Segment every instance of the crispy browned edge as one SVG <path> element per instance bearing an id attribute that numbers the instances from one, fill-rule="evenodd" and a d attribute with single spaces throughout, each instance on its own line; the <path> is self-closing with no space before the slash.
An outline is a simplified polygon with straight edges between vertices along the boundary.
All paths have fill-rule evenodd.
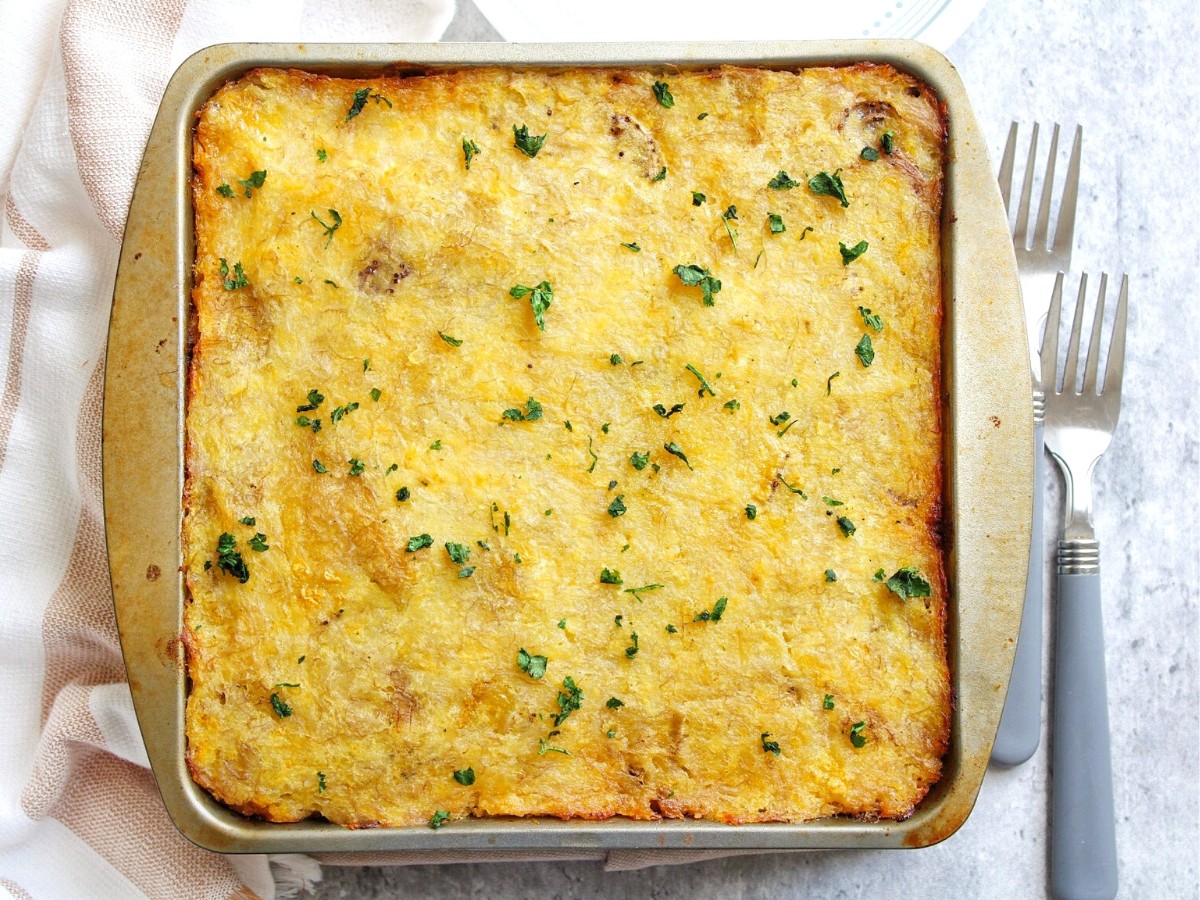
<path id="1" fill-rule="evenodd" d="M 910 91 L 925 91 L 934 102 L 943 167 L 935 182 L 923 186 L 912 170 L 905 169 L 917 190 L 925 187 L 925 201 L 936 208 L 939 244 L 944 240 L 942 220 L 948 131 L 946 105 L 926 83 L 890 64 L 865 61 L 849 65 L 807 68 L 841 68 L 861 71 L 888 69 L 911 82 Z M 938 594 L 942 599 L 937 614 L 946 659 L 947 609 L 950 601 L 946 562 L 949 538 L 944 521 L 945 470 L 944 453 L 937 456 L 935 498 L 929 509 L 925 525 L 928 537 L 940 552 L 935 577 Z M 210 783 L 195 764 L 190 745 L 185 749 L 185 763 L 193 780 L 223 805 L 243 815 L 286 824 L 309 818 L 322 818 L 317 812 L 297 820 L 274 815 L 269 805 L 249 801 L 237 803 L 224 797 L 218 785 Z M 184 401 L 185 417 L 196 388 L 195 355 L 200 339 L 194 298 L 205 276 L 195 266 L 197 228 L 193 231 L 193 290 L 189 297 L 185 353 L 188 371 Z M 869 822 L 886 819 L 900 822 L 910 817 L 941 777 L 940 767 L 908 805 L 882 806 L 878 813 L 840 814 L 848 818 Z M 339 80 L 376 83 L 400 81 L 415 77 L 456 75 L 460 70 L 385 76 L 378 78 L 346 79 L 290 68 L 285 71 L 309 85 Z M 932 371 L 935 422 L 930 437 L 943 447 L 942 363 L 940 359 Z M 654 818 L 685 819 L 693 812 L 683 804 L 667 797 L 649 801 Z M 195 130 L 193 126 L 193 169 L 191 181 L 194 217 L 197 224 L 202 210 L 212 207 L 212 201 L 201 189 L 199 174 L 195 166 Z M 191 506 L 191 440 L 185 428 L 185 475 L 181 511 L 181 525 Z M 950 702 L 944 710 L 940 739 L 934 749 L 937 757 L 944 759 L 949 743 L 950 722 L 955 701 L 952 678 Z M 187 689 L 190 694 L 193 668 L 197 661 L 192 632 L 185 622 L 180 638 L 186 654 Z M 932 286 L 936 299 L 935 316 L 937 333 L 941 336 L 945 313 L 941 269 L 939 265 Z M 561 819 L 605 820 L 619 814 L 614 811 L 606 812 L 566 810 L 544 815 Z M 197 124 L 207 108 L 224 90 L 271 67 L 259 67 L 220 86 L 194 114 Z M 782 817 L 748 818 L 726 815 L 717 820 L 732 825 L 791 820 Z M 386 827 L 377 822 L 361 822 L 342 825 L 350 830 Z M 724 66 L 711 69 L 708 77 L 719 78 L 726 70 L 752 67 Z M 628 69 L 609 70 L 614 78 L 622 76 Z M 191 594 L 187 591 L 185 604 L 191 604 Z M 186 562 L 180 568 L 186 577 Z M 520 818 L 499 816 L 488 818 Z"/>

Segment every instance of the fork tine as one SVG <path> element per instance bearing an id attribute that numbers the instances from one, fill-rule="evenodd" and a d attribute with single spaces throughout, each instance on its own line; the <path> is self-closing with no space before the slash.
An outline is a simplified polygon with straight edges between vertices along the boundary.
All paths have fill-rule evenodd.
<path id="1" fill-rule="evenodd" d="M 1081 278 L 1079 292 L 1077 298 L 1063 375 L 1062 394 L 1075 394 L 1078 368 L 1078 361 L 1084 310 L 1086 303 L 1086 295 L 1087 275 L 1083 274 Z"/>
<path id="2" fill-rule="evenodd" d="M 1122 381 L 1127 318 L 1127 300 L 1128 276 L 1122 274 L 1122 278 L 1108 358 L 1106 363 L 1103 393 L 1111 395 L 1119 401 Z"/>
<path id="3" fill-rule="evenodd" d="M 1034 123 L 1032 130 L 1021 195 L 1014 230 L 1014 244 L 1020 250 L 1026 250 L 1028 243 L 1027 239 L 1033 178 L 1036 165 L 1036 154 L 1039 125 Z"/>
<path id="4" fill-rule="evenodd" d="M 1057 384 L 1056 373 L 1058 350 L 1058 339 L 1060 327 L 1062 296 L 1064 280 L 1064 273 L 1057 273 L 1049 307 L 1047 314 L 1040 352 L 1041 374 L 1040 378 L 1043 389 L 1048 393 L 1055 393 Z"/>
<path id="5" fill-rule="evenodd" d="M 1019 129 L 1019 123 L 1014 120 L 1011 124 L 998 176 L 999 185 L 1006 212 L 1011 213 L 1010 195 L 1017 137 Z"/>
<path id="6" fill-rule="evenodd" d="M 1033 247 L 1037 250 L 1046 250 L 1050 211 L 1053 198 L 1054 176 L 1060 127 L 1056 122 L 1053 127 L 1047 159 L 1047 163 L 1043 182 L 1042 191 L 1033 238 Z"/>
<path id="7" fill-rule="evenodd" d="M 1062 196 L 1052 249 L 1057 253 L 1071 254 L 1080 175 L 1080 166 L 1082 139 L 1082 127 L 1077 125 Z"/>
<path id="8" fill-rule="evenodd" d="M 1081 392 L 1085 394 L 1091 394 L 1096 392 L 1097 371 L 1099 358 L 1099 351 L 1104 315 L 1107 281 L 1107 274 L 1102 273 L 1096 306 L 1093 317 L 1093 322 L 1085 364 L 1084 377 Z"/>

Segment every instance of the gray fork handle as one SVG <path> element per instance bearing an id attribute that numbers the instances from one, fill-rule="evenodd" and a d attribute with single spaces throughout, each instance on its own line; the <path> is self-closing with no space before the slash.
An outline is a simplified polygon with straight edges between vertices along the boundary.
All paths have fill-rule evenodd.
<path id="1" fill-rule="evenodd" d="M 1034 469 L 1034 497 L 1029 567 L 1024 604 L 1010 683 L 991 758 L 996 763 L 1007 766 L 1016 766 L 1029 760 L 1038 748 L 1041 729 L 1042 683 L 1043 561 L 1044 431 L 1040 423 L 1035 426 Z"/>
<path id="2" fill-rule="evenodd" d="M 1108 714 L 1102 626 L 1100 579 L 1097 574 L 1059 574 L 1058 581 L 1055 676 L 1052 733 L 1050 866 L 1052 895 L 1063 900 L 1111 900 L 1117 892 L 1117 867 Z"/>

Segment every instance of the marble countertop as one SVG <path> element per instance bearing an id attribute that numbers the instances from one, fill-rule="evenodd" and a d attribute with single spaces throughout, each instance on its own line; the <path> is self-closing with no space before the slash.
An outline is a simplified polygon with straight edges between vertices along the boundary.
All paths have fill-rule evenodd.
<path id="1" fill-rule="evenodd" d="M 1102 575 L 1121 898 L 1200 896 L 1200 704 L 1197 663 L 1200 508 L 1200 302 L 1200 230 L 1194 222 L 1200 199 L 1195 170 L 1197 80 L 1190 76 L 1200 44 L 1196 7 L 1191 2 L 990 0 L 979 17 L 946 52 L 966 85 L 997 161 L 1011 120 L 1083 124 L 1084 150 L 1074 260 L 1079 271 L 1131 274 L 1128 346 L 1121 421 L 1111 448 L 1098 467 L 1096 529 L 1102 543 Z M 831 897 L 867 896 L 1008 898 L 1046 896 L 1049 745 L 1045 737 L 1034 759 L 1017 769 L 990 768 L 974 811 L 962 829 L 939 846 L 917 851 L 842 851 L 748 856 L 631 872 L 605 872 L 599 863 L 561 862 L 374 868 L 325 867 L 324 879 L 309 896 L 317 898 L 435 896 L 584 898 Z M 446 40 L 496 40 L 496 33 L 469 0 L 462 0 Z M 1057 475 L 1051 474 L 1045 534 L 1059 521 Z M 1049 673 L 1052 601 L 1047 603 L 1047 674 Z"/>

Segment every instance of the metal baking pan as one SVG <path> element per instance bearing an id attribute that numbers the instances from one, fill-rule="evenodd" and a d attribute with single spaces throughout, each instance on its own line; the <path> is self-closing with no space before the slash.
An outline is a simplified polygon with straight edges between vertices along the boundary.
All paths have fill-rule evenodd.
<path id="1" fill-rule="evenodd" d="M 980 789 L 1007 689 L 1026 579 L 1032 503 L 1032 424 L 1027 346 L 1012 243 L 985 143 L 956 71 L 942 55 L 919 43 L 904 41 L 619 44 L 228 44 L 202 50 L 183 63 L 169 82 L 149 139 L 128 218 L 115 287 L 106 369 L 103 464 L 106 526 L 112 583 L 125 662 L 146 747 L 166 808 L 182 833 L 201 846 L 221 852 L 304 852 L 505 848 L 891 848 L 927 846 L 947 838 L 965 822 Z M 528 68 L 598 66 L 678 70 L 733 64 L 781 69 L 865 62 L 887 62 L 924 80 L 945 104 L 950 126 L 942 245 L 944 277 L 943 397 L 949 588 L 948 639 L 954 706 L 943 776 L 908 820 L 868 822 L 849 818 L 734 826 L 704 821 L 564 821 L 538 818 L 468 819 L 436 832 L 426 827 L 350 830 L 318 820 L 282 825 L 243 817 L 218 803 L 192 781 L 185 764 L 184 714 L 187 685 L 180 637 L 185 596 L 180 547 L 185 379 L 193 252 L 191 190 L 192 131 L 197 110 L 219 86 L 255 67 L 290 67 L 353 77 L 491 65 Z"/>

